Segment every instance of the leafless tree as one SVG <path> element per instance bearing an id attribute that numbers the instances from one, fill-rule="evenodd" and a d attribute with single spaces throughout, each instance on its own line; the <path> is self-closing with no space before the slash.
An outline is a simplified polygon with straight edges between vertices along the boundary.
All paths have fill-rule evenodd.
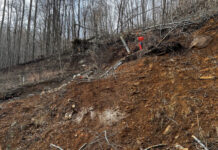
<path id="1" fill-rule="evenodd" d="M 37 20 L 38 6 L 38 0 L 36 0 L 35 3 L 35 9 L 34 22 L 33 36 L 33 45 L 32 56 L 32 60 L 34 60 L 35 56 L 35 50 L 36 46 L 35 42 L 36 32 Z"/>
<path id="2" fill-rule="evenodd" d="M 8 67 L 14 65 L 27 62 L 43 56 L 49 56 L 55 54 L 59 54 L 59 56 L 64 52 L 70 50 L 72 41 L 77 38 L 86 39 L 95 36 L 96 38 L 104 36 L 107 37 L 111 34 L 116 34 L 140 27 L 154 26 L 160 24 L 166 24 L 191 15 L 195 14 L 210 13 L 209 9 L 214 11 L 217 10 L 218 4 L 217 0 L 147 0 L 32 0 L 28 1 L 22 0 L 4 0 L 1 12 L 0 27 L 0 43 L 6 43 L 4 44 L 0 44 L 0 68 Z"/>
<path id="3" fill-rule="evenodd" d="M 0 40 L 1 42 L 2 32 L 3 27 L 4 23 L 5 13 L 6 4 L 6 0 L 4 0 L 4 4 L 3 8 L 2 17 L 0 31 Z"/>
<path id="4" fill-rule="evenodd" d="M 23 4 L 22 15 L 20 28 L 19 31 L 20 29 L 19 34 L 19 38 L 18 41 L 19 39 L 18 44 L 18 57 L 17 64 L 19 64 L 20 63 L 21 55 L 20 53 L 22 41 L 23 27 L 24 18 L 25 12 L 25 0 L 23 0 L 22 6 Z"/>
<path id="5" fill-rule="evenodd" d="M 25 49 L 27 54 L 25 56 L 25 60 L 24 60 L 26 63 L 29 52 L 29 46 L 30 32 L 31 17 L 32 13 L 32 4 L 33 0 L 30 0 L 29 12 L 28 19 L 27 31 L 26 36 L 27 34 L 26 39 L 26 49 Z"/>

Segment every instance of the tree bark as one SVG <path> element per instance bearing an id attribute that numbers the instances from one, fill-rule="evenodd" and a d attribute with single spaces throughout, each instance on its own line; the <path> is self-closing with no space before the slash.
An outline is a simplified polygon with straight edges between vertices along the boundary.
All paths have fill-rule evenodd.
<path id="1" fill-rule="evenodd" d="M 2 17 L 0 31 L 0 45 L 2 40 L 2 38 L 1 40 L 3 27 L 4 23 L 5 13 L 6 4 L 6 0 L 4 0 L 4 4 L 3 9 Z"/>
<path id="2" fill-rule="evenodd" d="M 164 25 L 166 22 L 166 0 L 162 0 L 163 5 L 162 3 L 163 6 L 162 7 L 162 24 Z"/>
<path id="3" fill-rule="evenodd" d="M 29 47 L 29 43 L 30 39 L 29 41 L 30 33 L 30 28 L 31 22 L 32 8 L 32 1 L 34 0 L 30 0 L 29 13 L 28 18 L 27 33 L 26 43 L 26 47 L 25 52 L 26 50 L 25 57 L 25 63 L 27 61 L 29 52 L 30 51 Z"/>
<path id="4" fill-rule="evenodd" d="M 152 16 L 154 27 L 156 24 L 156 20 L 155 7 L 155 0 L 152 0 L 152 9 L 153 7 Z"/>
<path id="5" fill-rule="evenodd" d="M 35 57 L 35 38 L 36 32 L 37 20 L 38 6 L 38 0 L 36 0 L 35 3 L 35 10 L 34 19 L 34 23 L 33 36 L 33 43 L 32 56 L 33 61 Z"/>
<path id="6" fill-rule="evenodd" d="M 148 0 L 143 0 L 141 1 L 142 13 L 142 17 L 143 27 L 147 26 L 146 25 L 147 17 L 147 10 Z"/>
<path id="7" fill-rule="evenodd" d="M 25 0 L 23 0 L 23 7 L 22 14 L 21 23 L 19 36 L 18 47 L 18 57 L 17 64 L 19 64 L 21 60 L 21 53 L 20 55 L 21 50 L 22 36 L 23 29 L 23 25 L 25 10 Z"/>
<path id="8" fill-rule="evenodd" d="M 81 37 L 80 36 L 80 23 L 81 25 L 80 16 L 80 0 L 78 0 L 78 25 L 79 23 L 77 34 L 77 38 Z"/>

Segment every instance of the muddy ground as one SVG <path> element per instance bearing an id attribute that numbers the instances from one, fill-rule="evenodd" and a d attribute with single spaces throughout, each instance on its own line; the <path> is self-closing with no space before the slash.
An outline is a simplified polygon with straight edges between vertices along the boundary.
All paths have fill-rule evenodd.
<path id="1" fill-rule="evenodd" d="M 77 81 L 71 82 L 62 88 L 52 92 L 45 92 L 22 99 L 4 102 L 0 104 L 0 149 L 5 150 L 19 150 L 32 149 L 36 150 L 53 149 L 57 146 L 65 150 L 100 150 L 104 149 L 113 150 L 135 150 L 144 149 L 153 145 L 163 144 L 155 149 L 181 149 L 186 148 L 190 150 L 200 150 L 201 146 L 191 137 L 195 136 L 207 146 L 210 150 L 216 150 L 218 146 L 218 84 L 217 80 L 218 74 L 218 19 L 211 19 L 202 27 L 194 31 L 190 32 L 190 39 L 186 39 L 185 35 L 178 36 L 172 35 L 166 42 L 176 41 L 181 43 L 184 47 L 181 52 L 170 53 L 159 56 L 152 54 L 136 60 L 128 62 L 122 65 L 109 77 L 89 82 L 81 82 Z M 188 49 L 187 45 L 190 45 L 192 35 L 209 35 L 214 39 L 207 47 L 202 49 L 196 48 Z"/>

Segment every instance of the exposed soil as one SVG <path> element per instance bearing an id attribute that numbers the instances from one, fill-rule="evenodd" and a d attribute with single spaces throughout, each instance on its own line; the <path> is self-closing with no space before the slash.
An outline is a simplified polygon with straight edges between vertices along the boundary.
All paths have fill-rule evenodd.
<path id="1" fill-rule="evenodd" d="M 218 146 L 218 84 L 217 80 L 218 76 L 218 19 L 211 19 L 201 28 L 191 33 L 191 35 L 209 35 L 214 39 L 208 47 L 201 49 L 187 49 L 187 45 L 192 41 L 184 36 L 177 37 L 171 36 L 166 42 L 169 46 L 178 47 L 180 53 L 174 52 L 159 56 L 152 54 L 137 60 L 128 62 L 120 66 L 110 77 L 89 82 L 73 82 L 55 92 L 46 92 L 39 94 L 30 96 L 26 98 L 12 101 L 7 101 L 0 104 L 0 149 L 29 149 L 39 150 L 46 149 L 56 149 L 49 144 L 54 144 L 66 150 L 75 150 L 82 149 L 99 150 L 103 149 L 114 150 L 136 150 L 159 144 L 164 144 L 166 145 L 155 149 L 176 149 L 175 144 L 180 145 L 191 150 L 200 149 L 200 146 L 193 140 L 192 135 L 194 135 L 198 138 L 211 150 L 216 150 Z M 39 90 L 42 86 L 36 86 L 33 90 Z M 134 48 L 134 42 L 129 44 Z M 181 43 L 181 45 L 174 43 L 175 41 Z"/>

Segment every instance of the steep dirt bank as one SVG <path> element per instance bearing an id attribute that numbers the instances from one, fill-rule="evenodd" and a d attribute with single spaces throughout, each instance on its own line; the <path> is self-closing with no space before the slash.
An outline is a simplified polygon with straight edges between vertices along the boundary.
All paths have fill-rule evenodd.
<path id="1" fill-rule="evenodd" d="M 64 149 L 77 150 L 83 146 L 83 149 L 113 149 L 136 150 L 158 144 L 165 144 L 165 146 L 156 149 L 175 149 L 176 144 L 191 149 L 200 149 L 200 146 L 195 142 L 191 136 L 194 135 L 200 139 L 210 150 L 216 150 L 218 146 L 217 142 L 218 138 L 218 84 L 217 80 L 218 74 L 218 24 L 217 20 L 212 19 L 200 29 L 190 34 L 193 35 L 209 35 L 213 37 L 213 41 L 207 47 L 202 49 L 194 48 L 190 50 L 186 49 L 181 53 L 173 53 L 162 56 L 147 56 L 138 60 L 126 63 L 119 67 L 114 74 L 110 77 L 86 83 L 78 82 L 73 82 L 58 91 L 51 93 L 44 93 L 27 98 L 14 101 L 8 101 L 0 104 L 0 146 L 3 149 L 56 149 L 49 144 L 54 144 Z M 190 42 L 183 37 L 179 38 L 172 36 L 168 41 Z"/>

